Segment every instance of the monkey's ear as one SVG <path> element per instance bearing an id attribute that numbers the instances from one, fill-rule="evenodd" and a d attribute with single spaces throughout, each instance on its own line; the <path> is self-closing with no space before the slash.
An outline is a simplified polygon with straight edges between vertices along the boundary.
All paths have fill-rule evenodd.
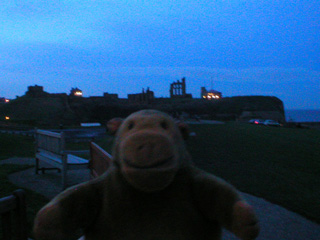
<path id="1" fill-rule="evenodd" d="M 106 125 L 107 125 L 108 132 L 112 135 L 115 135 L 120 127 L 123 121 L 123 119 L 121 118 L 112 118 L 112 119 L 108 121 Z"/>
<path id="2" fill-rule="evenodd" d="M 184 140 L 187 140 L 189 137 L 190 132 L 189 125 L 184 122 L 177 122 L 177 125 Z"/>

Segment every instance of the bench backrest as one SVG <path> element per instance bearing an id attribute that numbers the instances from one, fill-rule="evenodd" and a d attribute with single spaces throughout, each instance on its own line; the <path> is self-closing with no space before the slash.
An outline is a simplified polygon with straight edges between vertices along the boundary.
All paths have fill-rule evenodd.
<path id="1" fill-rule="evenodd" d="M 17 190 L 11 195 L 0 199 L 0 210 L 2 230 L 2 239 L 0 236 L 0 239 L 7 240 L 15 239 L 18 240 L 27 240 L 27 233 L 26 226 L 27 228 L 26 212 L 25 191 L 21 190 Z"/>
<path id="2" fill-rule="evenodd" d="M 36 133 L 36 151 L 43 150 L 59 155 L 62 155 L 65 148 L 65 144 L 64 133 L 58 133 L 42 130 L 37 130 Z"/>
<path id="3" fill-rule="evenodd" d="M 91 173 L 91 178 L 95 178 L 101 175 L 105 172 L 107 171 L 107 170 L 110 166 L 112 162 L 112 157 L 109 153 L 104 150 L 99 146 L 93 142 L 91 142 L 90 145 L 90 159 L 89 166 Z"/>

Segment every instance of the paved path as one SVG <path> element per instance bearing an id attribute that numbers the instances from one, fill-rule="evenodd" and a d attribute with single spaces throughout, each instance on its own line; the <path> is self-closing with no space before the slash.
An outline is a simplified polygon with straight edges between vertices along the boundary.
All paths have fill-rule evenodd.
<path id="1" fill-rule="evenodd" d="M 260 221 L 261 228 L 261 232 L 258 238 L 260 240 L 320 240 L 320 225 L 308 220 L 301 216 L 276 205 L 259 198 L 243 193 L 244 196 L 255 208 Z M 18 186 L 33 190 L 42 194 L 50 199 L 60 192 L 61 188 L 59 174 L 55 172 L 49 172 L 43 175 L 34 175 L 34 167 L 26 170 L 9 175 L 9 180 Z M 89 179 L 89 170 L 76 170 L 70 172 L 69 184 L 76 184 L 85 181 Z M 25 159 L 13 158 L 11 159 L 0 161 L 0 163 L 25 164 L 34 165 L 34 159 Z M 233 240 L 237 239 L 229 233 L 225 231 L 223 239 L 226 240 Z"/>
<path id="2" fill-rule="evenodd" d="M 35 170 L 32 166 L 35 164 L 35 160 L 32 158 L 12 158 L 0 161 L 0 165 L 5 163 L 10 164 L 22 164 L 31 165 L 31 168 L 18 172 L 9 175 L 8 177 L 11 182 L 18 186 L 32 190 L 39 193 L 43 195 L 49 199 L 51 199 L 59 193 L 60 193 L 62 189 L 61 176 L 56 170 L 52 170 L 48 171 L 44 174 L 35 174 Z M 90 179 L 90 172 L 86 168 L 81 170 L 69 170 L 67 182 L 69 186 L 75 185 L 75 184 L 87 181 Z"/>

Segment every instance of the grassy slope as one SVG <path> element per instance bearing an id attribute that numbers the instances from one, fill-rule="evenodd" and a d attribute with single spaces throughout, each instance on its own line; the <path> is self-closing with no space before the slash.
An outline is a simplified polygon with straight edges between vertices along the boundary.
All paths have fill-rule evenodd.
<path id="1" fill-rule="evenodd" d="M 315 221 L 320 222 L 320 205 L 316 204 L 320 197 L 320 150 L 319 146 L 320 140 L 320 132 L 315 130 L 290 129 L 248 125 L 248 124 L 229 123 L 224 125 L 192 125 L 191 129 L 197 133 L 196 138 L 189 140 L 188 144 L 189 150 L 198 166 L 225 179 L 243 191 L 259 196 L 297 212 Z"/>
<path id="2" fill-rule="evenodd" d="M 33 157 L 34 155 L 34 141 L 32 137 L 14 135 L 10 134 L 0 134 L 0 160 L 15 156 L 24 157 Z"/>

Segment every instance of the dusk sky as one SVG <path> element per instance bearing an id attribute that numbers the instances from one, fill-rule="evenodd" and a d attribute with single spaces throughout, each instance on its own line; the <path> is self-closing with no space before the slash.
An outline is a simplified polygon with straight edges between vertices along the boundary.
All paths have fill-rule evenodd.
<path id="1" fill-rule="evenodd" d="M 24 95 L 28 86 L 37 84 L 43 86 L 45 91 L 52 93 L 70 92 L 71 87 L 77 87 L 83 90 L 84 96 L 102 96 L 104 92 L 118 93 L 119 97 L 126 98 L 128 93 L 139 93 L 148 87 L 155 92 L 155 97 L 168 97 L 170 83 L 186 76 L 188 94 L 192 93 L 193 97 L 200 97 L 200 88 L 204 86 L 210 89 L 212 85 L 226 97 L 246 95 L 261 95 L 276 96 L 283 101 L 286 109 L 320 109 L 320 27 L 319 0 L 187 0 L 163 0 L 159 1 L 119 0 L 0 0 L 0 97 L 13 98 Z"/>

